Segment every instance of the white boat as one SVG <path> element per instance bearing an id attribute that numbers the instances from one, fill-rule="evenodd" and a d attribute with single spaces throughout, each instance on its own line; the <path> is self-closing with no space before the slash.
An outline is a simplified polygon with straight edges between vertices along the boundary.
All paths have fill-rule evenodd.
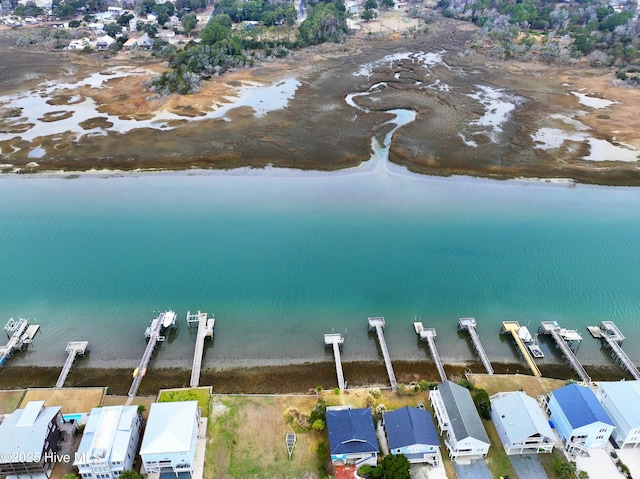
<path id="1" fill-rule="evenodd" d="M 162 326 L 165 329 L 170 327 L 174 325 L 176 320 L 176 314 L 174 311 L 170 310 L 163 313 Z"/>
<path id="2" fill-rule="evenodd" d="M 534 358 L 543 358 L 544 354 L 540 347 L 536 344 L 532 343 L 527 345 L 528 348 Z"/>

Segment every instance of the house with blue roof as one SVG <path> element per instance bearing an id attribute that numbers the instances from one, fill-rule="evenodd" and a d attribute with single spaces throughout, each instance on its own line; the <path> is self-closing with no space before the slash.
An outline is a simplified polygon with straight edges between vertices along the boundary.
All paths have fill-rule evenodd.
<path id="1" fill-rule="evenodd" d="M 455 461 L 460 458 L 474 459 L 484 458 L 488 452 L 490 446 L 490 442 L 472 398 L 469 390 L 450 381 L 446 381 L 438 386 L 436 390 L 431 390 L 429 395 L 440 430 L 447 433 L 445 441 L 445 446 L 451 459 Z"/>
<path id="2" fill-rule="evenodd" d="M 619 448 L 631 447 L 636 449 L 640 444 L 640 381 L 634 380 L 634 381 L 600 382 L 598 386 L 598 391 L 600 395 L 600 400 L 603 407 L 613 421 L 615 428 L 612 434 L 612 438 Z"/>
<path id="3" fill-rule="evenodd" d="M 106 406 L 92 409 L 85 427 L 81 441 L 76 454 L 74 463 L 83 479 L 118 479 L 123 471 L 132 469 L 139 443 L 142 424 L 142 419 L 137 410 L 137 406 Z"/>
<path id="4" fill-rule="evenodd" d="M 549 394 L 547 405 L 547 413 L 552 424 L 561 439 L 565 444 L 565 449 L 572 454 L 584 452 L 591 448 L 604 448 L 615 427 L 613 422 L 591 389 L 577 384 L 572 384 L 553 391 Z"/>
<path id="5" fill-rule="evenodd" d="M 399 409 L 384 413 L 382 421 L 389 448 L 390 454 L 404 454 L 411 463 L 427 463 L 438 466 L 440 456 L 440 444 L 439 437 L 430 413 L 423 409 L 406 406 Z"/>
<path id="6" fill-rule="evenodd" d="M 513 392 L 502 392 L 491 396 L 491 416 L 504 448 L 507 455 L 524 454 L 551 453 L 556 441 L 556 437 L 548 422 L 547 418 L 535 399 L 520 391 Z"/>
<path id="7" fill-rule="evenodd" d="M 372 466 L 376 466 L 379 447 L 371 412 L 369 408 L 357 409 L 352 409 L 348 406 L 344 407 L 326 407 L 326 425 L 329 443 L 329 447 L 332 463 L 338 465 L 353 464 L 357 467 L 367 464 Z"/>

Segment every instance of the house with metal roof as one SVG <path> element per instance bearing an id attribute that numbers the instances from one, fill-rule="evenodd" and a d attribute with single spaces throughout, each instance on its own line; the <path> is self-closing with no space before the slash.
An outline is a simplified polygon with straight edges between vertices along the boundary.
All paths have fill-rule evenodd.
<path id="1" fill-rule="evenodd" d="M 447 433 L 445 444 L 449 455 L 453 461 L 461 457 L 470 458 L 478 458 L 485 457 L 490 447 L 490 442 L 474 403 L 469 390 L 449 380 L 439 385 L 437 389 L 431 390 L 429 397 L 434 409 L 435 414 L 440 430 Z"/>
<path id="2" fill-rule="evenodd" d="M 175 476 L 189 478 L 193 475 L 198 435 L 200 414 L 197 401 L 173 402 L 153 403 L 150 409 L 146 427 L 139 453 L 142 459 L 144 468 L 147 473 L 170 473 Z"/>
<path id="3" fill-rule="evenodd" d="M 139 444 L 142 419 L 137 410 L 137 406 L 109 406 L 107 407 L 93 408 L 84 429 L 82 438 L 76 454 L 74 463 L 83 479 L 118 479 L 123 471 L 132 469 L 137 449 Z"/>
<path id="4" fill-rule="evenodd" d="M 535 399 L 520 391 L 513 392 L 502 392 L 491 396 L 491 416 L 507 455 L 546 453 L 552 452 L 556 437 L 548 422 L 547 418 Z"/>
<path id="5" fill-rule="evenodd" d="M 49 478 L 54 464 L 54 457 L 63 436 L 60 426 L 62 419 L 59 406 L 49 407 L 44 407 L 44 401 L 31 401 L 22 409 L 17 409 L 5 418 L 0 425 L 0 476 L 13 476 L 43 474 Z"/>
<path id="6" fill-rule="evenodd" d="M 615 427 L 611 437 L 620 448 L 629 447 L 637 448 L 640 444 L 640 406 L 640 381 L 635 380 L 633 381 L 603 382 L 598 383 L 598 390 L 600 397 L 601 404 L 614 423 Z"/>
<path id="7" fill-rule="evenodd" d="M 439 437 L 430 413 L 423 409 L 406 406 L 396 410 L 385 412 L 382 419 L 385 433 L 391 454 L 404 454 L 411 463 L 427 463 L 438 466 L 440 454 L 440 444 Z"/>
<path id="8" fill-rule="evenodd" d="M 604 448 L 615 426 L 613 422 L 591 389 L 577 384 L 571 384 L 551 392 L 548 397 L 546 411 L 553 426 L 561 439 L 565 444 L 565 449 L 572 454 L 586 452 L 590 448 Z"/>
<path id="9" fill-rule="evenodd" d="M 379 447 L 370 408 L 352 409 L 348 406 L 344 407 L 339 406 L 326 408 L 326 427 L 328 436 L 330 453 L 333 464 L 338 465 L 353 464 L 357 467 L 367 464 L 376 466 Z"/>

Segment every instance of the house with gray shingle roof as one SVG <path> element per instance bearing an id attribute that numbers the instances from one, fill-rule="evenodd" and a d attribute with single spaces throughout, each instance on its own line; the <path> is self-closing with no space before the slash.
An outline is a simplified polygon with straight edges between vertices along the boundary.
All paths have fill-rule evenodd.
<path id="1" fill-rule="evenodd" d="M 491 396 L 491 416 L 507 455 L 539 453 L 548 453 L 552 452 L 556 437 L 548 422 L 547 418 L 535 399 L 520 391 L 513 392 L 502 392 Z"/>
<path id="2" fill-rule="evenodd" d="M 391 454 L 404 454 L 411 463 L 429 463 L 437 467 L 440 456 L 440 440 L 430 413 L 423 409 L 406 406 L 399 409 L 384 413 L 383 420 L 384 429 Z"/>
<path id="3" fill-rule="evenodd" d="M 375 428 L 370 408 L 354 409 L 347 407 L 326 407 L 326 427 L 328 436 L 330 453 L 333 464 L 338 465 L 353 464 L 357 467 L 367 464 L 376 466 L 379 449 Z"/>
<path id="4" fill-rule="evenodd" d="M 440 384 L 437 389 L 430 391 L 429 397 L 434 409 L 435 414 L 440 430 L 447 433 L 445 445 L 452 460 L 464 457 L 468 458 L 485 457 L 490 447 L 490 442 L 474 403 L 469 390 L 450 381 Z"/>
<path id="5" fill-rule="evenodd" d="M 58 450 L 58 445 L 63 437 L 60 427 L 62 419 L 60 406 L 44 407 L 44 401 L 31 401 L 22 409 L 17 409 L 5 418 L 0 425 L 0 469 L 0 476 L 31 476 L 43 474 L 48 478 L 54 465 L 54 455 Z"/>
<path id="6" fill-rule="evenodd" d="M 552 424 L 561 439 L 565 444 L 565 449 L 570 453 L 586 452 L 590 448 L 604 448 L 614 428 L 614 423 L 604 409 L 591 389 L 577 384 L 571 384 L 551 392 L 548 398 L 547 413 Z"/>
<path id="7" fill-rule="evenodd" d="M 628 381 L 609 382 L 600 382 L 598 386 L 601 404 L 612 420 L 615 426 L 615 428 L 611 436 L 616 443 L 620 448 L 629 447 L 637 448 L 640 444 L 640 401 L 640 380 Z"/>

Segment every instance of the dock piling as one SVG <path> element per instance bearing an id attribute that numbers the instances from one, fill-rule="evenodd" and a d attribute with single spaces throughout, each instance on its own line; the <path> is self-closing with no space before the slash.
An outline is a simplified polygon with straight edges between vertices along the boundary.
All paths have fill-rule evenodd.
<path id="1" fill-rule="evenodd" d="M 199 381 L 204 350 L 204 340 L 208 337 L 213 339 L 213 332 L 215 324 L 215 318 L 209 318 L 207 314 L 199 311 L 197 314 L 192 314 L 188 310 L 186 320 L 189 325 L 197 322 L 198 326 L 191 377 L 190 382 L 190 387 L 195 388 L 199 386 Z"/>
<path id="2" fill-rule="evenodd" d="M 344 338 L 340 334 L 336 333 L 331 333 L 329 334 L 325 334 L 324 337 L 325 346 L 333 346 L 334 358 L 336 367 L 336 371 L 339 389 L 342 390 L 346 389 L 345 383 L 341 360 L 340 346 L 344 343 Z"/>
<path id="3" fill-rule="evenodd" d="M 61 372 L 55 386 L 55 389 L 60 389 L 62 388 L 71 369 L 77 355 L 84 355 L 89 341 L 72 341 L 67 344 L 66 351 L 68 356 Z"/>
<path id="4" fill-rule="evenodd" d="M 494 371 L 489 359 L 482 345 L 476 329 L 477 324 L 475 318 L 460 318 L 458 329 L 468 331 L 473 343 L 474 348 L 481 360 L 488 374 L 493 375 Z"/>
<path id="5" fill-rule="evenodd" d="M 384 317 L 368 317 L 368 328 L 370 331 L 375 330 L 377 334 L 378 339 L 382 352 L 390 382 L 392 391 L 397 391 L 397 382 L 384 336 L 384 330 L 385 322 Z"/>
<path id="6" fill-rule="evenodd" d="M 436 347 L 435 338 L 437 335 L 435 328 L 424 328 L 423 323 L 421 322 L 414 322 L 414 329 L 420 340 L 427 342 L 431 352 L 432 357 L 435 363 L 442 382 L 446 382 L 448 380 L 439 354 Z"/>

